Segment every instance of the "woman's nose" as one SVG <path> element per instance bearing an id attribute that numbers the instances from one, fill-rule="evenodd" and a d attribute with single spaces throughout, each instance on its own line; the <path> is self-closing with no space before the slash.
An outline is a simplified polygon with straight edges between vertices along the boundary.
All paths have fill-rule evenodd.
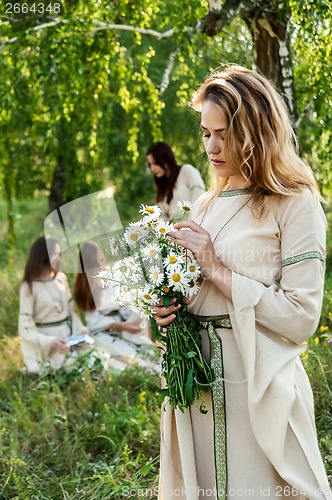
<path id="1" fill-rule="evenodd" d="M 206 152 L 209 154 L 218 154 L 221 152 L 222 148 L 222 144 L 220 140 L 220 138 L 215 138 L 211 136 L 208 141 L 206 145 Z"/>

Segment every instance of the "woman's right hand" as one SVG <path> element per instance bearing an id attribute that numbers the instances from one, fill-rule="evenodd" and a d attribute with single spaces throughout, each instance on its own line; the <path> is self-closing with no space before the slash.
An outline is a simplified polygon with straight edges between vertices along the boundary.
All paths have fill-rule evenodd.
<path id="1" fill-rule="evenodd" d="M 56 338 L 52 341 L 51 346 L 51 351 L 56 352 L 60 352 L 64 353 L 69 351 L 70 348 L 67 341 L 65 339 L 57 338 Z"/>
<path id="2" fill-rule="evenodd" d="M 173 314 L 181 308 L 181 305 L 175 305 L 175 300 L 174 298 L 172 302 L 167 308 L 161 303 L 159 304 L 154 306 L 154 317 L 156 322 L 159 327 L 166 327 L 176 319 L 176 314 Z"/>

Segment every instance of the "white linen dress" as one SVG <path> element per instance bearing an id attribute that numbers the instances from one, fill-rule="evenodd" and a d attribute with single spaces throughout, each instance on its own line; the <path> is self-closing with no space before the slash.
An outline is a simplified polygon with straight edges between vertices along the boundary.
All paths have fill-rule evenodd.
<path id="1" fill-rule="evenodd" d="M 23 282 L 20 288 L 20 303 L 18 327 L 23 358 L 28 371 L 34 373 L 40 373 L 46 370 L 55 371 L 62 367 L 70 367 L 73 362 L 72 356 L 65 353 L 51 351 L 51 344 L 55 338 L 67 339 L 71 334 L 78 335 L 89 332 L 73 309 L 74 305 L 66 275 L 59 271 L 53 279 L 45 281 L 32 281 L 32 294 L 27 283 Z"/>
<path id="2" fill-rule="evenodd" d="M 137 365 L 159 375 L 161 368 L 156 346 L 150 337 L 148 321 L 129 309 L 127 306 L 120 306 L 114 302 L 114 291 L 110 288 L 105 288 L 101 290 L 100 303 L 98 300 L 98 310 L 88 311 L 85 312 L 85 319 L 90 335 L 92 335 L 95 341 L 95 347 L 101 349 L 106 352 L 111 356 L 110 367 L 122 370 L 130 366 Z M 120 331 L 112 331 L 112 323 L 121 323 L 125 321 L 134 322 L 138 324 L 142 330 L 136 335 L 124 330 Z"/>
<path id="3" fill-rule="evenodd" d="M 189 307 L 190 313 L 203 317 L 205 328 L 201 331 L 203 353 L 214 368 L 216 379 L 212 392 L 204 393 L 204 400 L 208 413 L 203 416 L 195 406 L 186 409 L 184 414 L 164 403 L 161 424 L 161 454 L 159 500 L 178 498 L 190 500 L 207 499 L 245 499 L 250 498 L 327 500 L 332 497 L 318 446 L 315 427 L 312 390 L 299 356 L 306 348 L 306 340 L 317 328 L 321 310 L 325 264 L 326 219 L 320 204 L 306 188 L 301 194 L 270 201 L 269 213 L 259 221 L 250 210 L 250 190 L 224 191 L 208 208 L 206 212 L 194 215 L 194 220 L 210 233 L 217 255 L 226 267 L 232 270 L 232 304 L 207 280 L 203 281 L 201 289 Z"/>

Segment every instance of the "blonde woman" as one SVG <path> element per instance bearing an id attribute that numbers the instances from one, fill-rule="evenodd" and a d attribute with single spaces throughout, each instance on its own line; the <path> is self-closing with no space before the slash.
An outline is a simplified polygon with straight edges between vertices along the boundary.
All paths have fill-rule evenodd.
<path id="1" fill-rule="evenodd" d="M 193 108 L 201 113 L 201 127 L 205 149 L 217 179 L 216 187 L 206 194 L 194 208 L 193 221 L 177 223 L 172 234 L 178 243 L 192 251 L 201 268 L 203 278 L 200 291 L 188 308 L 202 324 L 202 350 L 214 369 L 216 380 L 211 392 L 204 396 L 208 414 L 202 415 L 196 407 L 191 407 L 183 414 L 166 404 L 162 416 L 160 499 L 172 499 L 177 491 L 187 500 L 236 498 L 307 499 L 321 500 L 332 498 L 318 446 L 314 420 L 312 391 L 299 357 L 306 348 L 306 340 L 317 328 L 322 304 L 325 264 L 326 219 L 320 203 L 320 197 L 311 169 L 298 157 L 294 136 L 284 103 L 269 81 L 254 71 L 237 66 L 231 66 L 222 72 L 211 75 L 193 96 Z M 155 319 L 161 329 L 174 320 L 178 306 L 172 305 L 167 309 L 160 304 Z"/>

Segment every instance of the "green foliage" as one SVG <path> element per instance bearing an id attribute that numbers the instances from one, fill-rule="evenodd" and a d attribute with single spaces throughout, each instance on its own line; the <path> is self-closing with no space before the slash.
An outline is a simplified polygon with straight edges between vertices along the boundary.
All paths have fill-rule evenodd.
<path id="1" fill-rule="evenodd" d="M 331 57 L 332 45 L 331 27 L 332 19 L 332 6 L 329 0 L 322 2 L 315 0 L 290 0 L 292 13 L 294 48 L 294 69 L 299 113 L 300 117 L 298 126 L 301 148 L 308 162 L 313 168 L 325 197 L 330 198 L 332 183 L 331 163 L 332 159 L 332 98 L 331 85 L 332 61 Z"/>
<path id="2" fill-rule="evenodd" d="M 112 183 L 119 192 L 128 189 L 138 203 L 151 198 L 151 185 L 145 171 L 145 151 L 152 141 L 164 139 L 173 144 L 180 163 L 191 162 L 204 171 L 202 158 L 197 157 L 197 126 L 188 110 L 187 103 L 193 91 L 208 72 L 222 62 L 236 60 L 241 63 L 251 63 L 251 46 L 246 28 L 238 19 L 214 40 L 201 34 L 197 27 L 197 20 L 205 15 L 207 4 L 198 0 L 179 10 L 177 2 L 162 2 L 158 0 L 141 0 L 134 4 L 125 0 L 113 2 L 100 1 L 92 4 L 81 1 L 74 2 L 54 21 L 38 26 L 23 27 L 12 36 L 12 26 L 5 14 L 0 20 L 4 43 L 0 48 L 3 64 L 0 80 L 3 98 L 0 113 L 0 134 L 6 138 L 1 149 L 0 187 L 7 202 L 10 225 L 9 230 L 13 235 L 14 221 L 11 215 L 11 200 L 15 197 L 32 196 L 36 187 L 50 189 L 56 167 L 62 166 L 64 179 L 63 203 Z M 151 29 L 162 34 L 173 29 L 171 37 L 165 39 L 146 33 L 119 28 L 126 26 L 140 30 Z"/>
<path id="3" fill-rule="evenodd" d="M 47 499 L 64 498 L 79 499 L 83 498 L 92 499 L 121 498 L 121 488 L 151 488 L 156 486 L 156 473 L 158 469 L 159 438 L 158 434 L 159 410 L 156 393 L 159 386 L 159 378 L 147 375 L 138 369 L 132 369 L 117 375 L 97 375 L 86 368 L 81 376 L 60 373 L 55 377 L 39 377 L 13 371 L 0 381 L 1 405 L 0 428 L 0 448 L 1 452 L 0 467 L 0 496 L 4 499 L 42 498 Z"/>
<path id="4" fill-rule="evenodd" d="M 56 377 L 40 377 L 31 375 L 19 370 L 23 365 L 17 333 L 18 289 L 27 253 L 32 241 L 41 234 L 47 206 L 45 197 L 32 200 L 14 200 L 13 212 L 17 225 L 17 241 L 15 251 L 8 244 L 5 234 L 6 221 L 4 210 L 0 210 L 0 240 L 2 300 L 0 306 L 1 315 L 0 348 L 0 497 L 7 500 L 22 500 L 36 498 L 43 500 L 66 498 L 72 500 L 90 500 L 123 499 L 123 492 L 134 491 L 157 492 L 159 456 L 159 379 L 136 368 L 118 375 L 101 373 L 98 364 L 89 369 L 83 362 L 77 373 L 67 374 L 60 371 Z M 320 328 L 310 341 L 308 352 L 303 361 L 313 387 L 316 407 L 316 422 L 320 445 L 328 473 L 332 474 L 331 439 L 332 422 L 330 409 L 332 370 L 332 347 L 323 335 L 332 331 L 332 281 L 328 278 L 326 282 L 323 309 Z M 331 225 L 328 237 L 328 249 L 332 249 Z M 327 276 L 331 276 L 331 262 L 328 262 Z"/>

